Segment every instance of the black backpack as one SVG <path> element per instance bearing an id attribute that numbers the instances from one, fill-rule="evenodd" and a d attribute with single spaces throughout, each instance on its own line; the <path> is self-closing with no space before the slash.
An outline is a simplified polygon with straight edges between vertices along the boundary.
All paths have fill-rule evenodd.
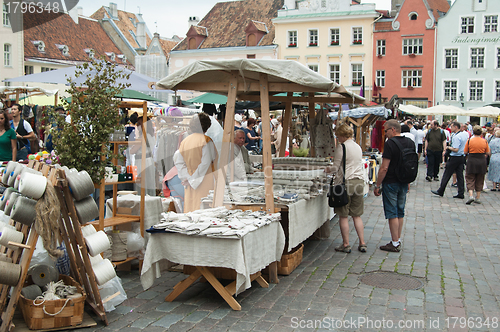
<path id="1" fill-rule="evenodd" d="M 405 137 L 407 141 L 408 140 L 406 146 L 408 147 L 403 147 L 401 143 L 397 139 L 391 138 L 391 139 L 398 147 L 400 151 L 400 159 L 398 165 L 396 169 L 396 176 L 399 182 L 404 183 L 409 183 L 414 182 L 416 178 L 418 173 L 418 155 L 415 150 L 414 145 L 409 143 L 408 141 L 412 141 L 409 138 Z"/>

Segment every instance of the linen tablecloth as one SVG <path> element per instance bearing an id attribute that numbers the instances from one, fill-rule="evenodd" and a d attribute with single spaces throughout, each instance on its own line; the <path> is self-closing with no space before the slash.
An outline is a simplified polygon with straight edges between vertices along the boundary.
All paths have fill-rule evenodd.
<path id="1" fill-rule="evenodd" d="M 141 275 L 142 288 L 147 289 L 153 285 L 154 279 L 161 277 L 161 264 L 164 259 L 175 263 L 194 266 L 221 267 L 234 269 L 237 273 L 236 282 L 236 295 L 251 287 L 250 275 L 260 271 L 273 262 L 280 260 L 284 249 L 285 237 L 283 230 L 279 222 L 273 222 L 247 234 L 240 239 L 232 239 L 212 238 L 201 236 L 192 236 L 175 233 L 157 233 L 151 234 L 145 253 Z"/>

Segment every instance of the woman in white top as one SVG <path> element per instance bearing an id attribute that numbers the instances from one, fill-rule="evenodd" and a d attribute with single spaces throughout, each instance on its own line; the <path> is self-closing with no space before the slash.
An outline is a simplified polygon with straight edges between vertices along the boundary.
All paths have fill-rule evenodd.
<path id="1" fill-rule="evenodd" d="M 423 124 L 419 124 L 417 128 L 415 139 L 415 142 L 417 146 L 417 150 L 419 159 L 420 159 L 423 149 L 423 140 L 425 136 L 425 134 L 422 128 L 423 128 Z"/>
<path id="2" fill-rule="evenodd" d="M 330 173 L 335 173 L 335 183 L 339 185 L 342 181 L 343 165 L 342 167 L 343 151 L 342 144 L 344 144 L 346 149 L 346 168 L 345 173 L 346 187 L 349 198 L 349 203 L 342 207 L 334 208 L 335 213 L 339 215 L 339 224 L 343 241 L 344 242 L 334 249 L 341 252 L 351 253 L 351 247 L 349 244 L 349 231 L 348 216 L 352 217 L 359 240 L 358 250 L 361 252 L 366 252 L 367 248 L 364 238 L 364 228 L 361 216 L 364 211 L 364 176 L 362 166 L 362 152 L 361 148 L 353 139 L 353 128 L 344 123 L 337 127 L 335 132 L 339 143 L 335 151 L 333 166 L 325 168 L 325 172 Z"/>

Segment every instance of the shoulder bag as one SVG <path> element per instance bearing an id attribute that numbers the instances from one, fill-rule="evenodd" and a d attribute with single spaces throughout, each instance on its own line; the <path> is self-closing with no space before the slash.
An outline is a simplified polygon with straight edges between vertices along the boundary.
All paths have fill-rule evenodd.
<path id="1" fill-rule="evenodd" d="M 342 162 L 343 166 L 343 179 L 342 183 L 337 185 L 333 185 L 333 177 L 330 184 L 328 196 L 328 203 L 330 207 L 341 207 L 347 205 L 349 201 L 348 193 L 347 192 L 345 182 L 346 157 L 346 149 L 344 144 L 342 144 L 343 154 Z"/>

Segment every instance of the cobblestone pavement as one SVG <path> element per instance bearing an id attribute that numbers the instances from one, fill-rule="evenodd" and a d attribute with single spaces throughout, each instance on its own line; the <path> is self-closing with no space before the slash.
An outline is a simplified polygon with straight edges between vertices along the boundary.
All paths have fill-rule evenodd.
<path id="1" fill-rule="evenodd" d="M 173 302 L 164 302 L 165 297 L 176 283 L 186 278 L 179 272 L 165 272 L 149 290 L 143 291 L 137 271 L 119 273 L 128 296 L 127 300 L 108 315 L 109 325 L 105 326 L 97 319 L 99 326 L 82 331 L 309 331 L 317 330 L 356 331 L 423 331 L 449 330 L 454 331 L 500 331 L 499 286 L 500 262 L 499 254 L 500 192 L 484 192 L 481 197 L 483 204 L 466 205 L 464 200 L 451 198 L 456 192 L 456 188 L 447 187 L 444 197 L 433 196 L 429 190 L 438 188 L 439 182 L 425 182 L 425 165 L 421 165 L 418 179 L 411 187 L 407 200 L 406 215 L 402 239 L 404 249 L 399 253 L 382 252 L 378 247 L 390 241 L 389 228 L 383 214 L 381 198 L 370 193 L 366 200 L 363 218 L 368 252 L 363 254 L 354 249 L 350 254 L 334 252 L 334 247 L 342 242 L 336 218 L 331 221 L 332 232 L 329 239 L 320 241 L 306 240 L 302 264 L 290 275 L 280 277 L 279 284 L 271 284 L 269 288 L 260 288 L 255 282 L 252 288 L 237 296 L 242 311 L 233 311 L 208 283 L 196 283 Z M 363 273 L 380 270 L 391 271 L 416 277 L 424 281 L 424 287 L 417 290 L 401 290 L 377 288 L 363 284 L 359 279 Z M 357 248 L 357 237 L 351 221 L 351 247 Z"/>

